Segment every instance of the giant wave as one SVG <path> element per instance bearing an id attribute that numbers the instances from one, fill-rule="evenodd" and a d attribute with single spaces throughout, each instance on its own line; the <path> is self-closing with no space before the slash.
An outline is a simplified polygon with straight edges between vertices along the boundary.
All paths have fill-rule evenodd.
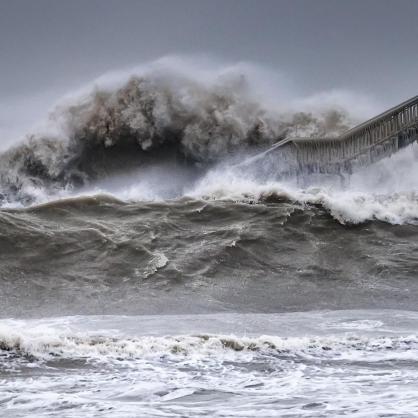
<path id="1" fill-rule="evenodd" d="M 375 219 L 397 224 L 415 222 L 418 217 L 417 186 L 414 174 L 418 157 L 416 146 L 409 147 L 399 154 L 352 175 L 293 178 L 280 178 L 278 167 L 282 162 L 277 152 L 274 159 L 257 158 L 255 164 L 241 164 L 273 143 L 288 136 L 335 136 L 360 120 L 361 116 L 352 112 L 348 102 L 334 97 L 293 101 L 287 97 L 275 102 L 266 94 L 256 70 L 248 65 L 222 66 L 205 71 L 189 61 L 167 58 L 125 73 L 102 77 L 89 86 L 60 101 L 51 113 L 46 127 L 28 135 L 24 141 L 0 154 L 0 204 L 4 207 L 28 206 L 68 197 L 107 194 L 126 201 L 149 201 L 188 197 L 195 199 L 219 199 L 250 203 L 284 199 L 310 205 L 321 205 L 341 223 L 357 223 Z M 369 116 L 363 105 L 362 118 Z M 272 94 L 280 96 L 277 87 Z M 360 99 L 351 102 L 359 105 Z"/>
<path id="2" fill-rule="evenodd" d="M 264 147 L 295 133 L 307 135 L 334 135 L 341 132 L 354 122 L 344 108 L 331 106 L 305 111 L 271 105 L 260 96 L 258 87 L 245 68 L 238 67 L 213 71 L 210 77 L 205 78 L 185 70 L 183 65 L 163 61 L 152 66 L 121 77 L 117 83 L 104 83 L 98 80 L 90 87 L 62 102 L 51 112 L 48 131 L 29 134 L 24 142 L 1 154 L 0 189 L 4 201 L 19 201 L 27 204 L 36 201 L 40 192 L 50 194 L 65 189 L 76 189 L 117 173 L 133 170 L 150 162 L 173 161 L 181 165 L 197 165 L 204 168 L 237 154 Z"/>

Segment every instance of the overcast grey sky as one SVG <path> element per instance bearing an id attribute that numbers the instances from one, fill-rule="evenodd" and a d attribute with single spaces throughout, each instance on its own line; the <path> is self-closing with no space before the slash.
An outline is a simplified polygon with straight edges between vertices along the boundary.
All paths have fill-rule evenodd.
<path id="1" fill-rule="evenodd" d="M 229 61 L 250 61 L 287 74 L 306 94 L 334 88 L 353 89 L 374 97 L 385 103 L 394 103 L 418 93 L 418 0 L 0 0 L 0 104 L 10 102 L 9 111 L 23 100 L 36 102 L 36 98 L 51 92 L 62 93 L 109 70 L 124 68 L 169 54 L 209 53 Z"/>

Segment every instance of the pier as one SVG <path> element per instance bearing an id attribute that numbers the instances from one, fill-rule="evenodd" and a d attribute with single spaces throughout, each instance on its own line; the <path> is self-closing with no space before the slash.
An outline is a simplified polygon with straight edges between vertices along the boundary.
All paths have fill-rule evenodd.
<path id="1" fill-rule="evenodd" d="M 271 157 L 278 152 L 280 152 L 282 172 L 311 173 L 351 173 L 358 168 L 368 165 L 387 157 L 418 140 L 418 95 L 365 122 L 349 130 L 338 137 L 330 138 L 287 138 L 275 144 L 268 150 L 263 153 L 263 157 Z"/>

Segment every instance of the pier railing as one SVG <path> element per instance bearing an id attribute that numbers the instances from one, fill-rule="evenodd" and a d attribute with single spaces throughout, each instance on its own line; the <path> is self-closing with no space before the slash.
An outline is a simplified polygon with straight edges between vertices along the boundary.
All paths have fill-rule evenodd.
<path id="1" fill-rule="evenodd" d="M 350 172 L 357 166 L 362 166 L 376 161 L 391 155 L 400 149 L 418 140 L 418 95 L 349 130 L 338 137 L 330 138 L 287 138 L 273 145 L 266 153 L 282 149 L 285 155 L 290 156 L 297 166 L 297 170 L 312 172 L 338 172 L 344 169 Z"/>

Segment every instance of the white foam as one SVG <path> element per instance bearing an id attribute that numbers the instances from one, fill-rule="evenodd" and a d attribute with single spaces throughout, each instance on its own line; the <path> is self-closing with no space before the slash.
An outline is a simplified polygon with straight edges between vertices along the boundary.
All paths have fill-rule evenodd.
<path id="1" fill-rule="evenodd" d="M 249 167 L 247 171 L 223 166 L 210 171 L 188 194 L 190 197 L 219 200 L 228 200 L 246 202 L 262 202 L 269 196 L 276 196 L 305 205 L 309 204 L 320 205 L 327 209 L 333 217 L 342 223 L 359 223 L 369 220 L 378 220 L 394 224 L 415 223 L 418 219 L 418 145 L 414 144 L 388 159 L 366 168 L 350 177 L 346 177 L 344 185 L 339 176 L 332 179 L 317 177 L 310 186 L 301 187 L 293 180 L 274 180 L 274 172 L 266 176 L 260 176 Z"/>
<path id="2" fill-rule="evenodd" d="M 398 313 L 330 313 L 326 315 L 317 313 L 276 315 L 254 315 L 207 317 L 208 325 L 222 318 L 225 324 L 242 326 L 243 321 L 255 320 L 259 326 L 274 321 L 286 326 L 300 324 L 317 332 L 321 327 L 321 320 L 328 324 L 338 319 L 342 329 L 325 327 L 328 331 L 319 335 L 304 336 L 298 327 L 296 336 L 260 335 L 249 336 L 216 334 L 156 336 L 142 335 L 119 328 L 118 324 L 128 326 L 137 322 L 139 327 L 150 320 L 150 330 L 167 320 L 168 326 L 185 320 L 192 327 L 194 317 L 153 318 L 99 317 L 54 318 L 42 320 L 0 320 L 0 415 L 22 417 L 102 416 L 107 417 L 150 416 L 223 416 L 260 417 L 286 415 L 309 417 L 316 413 L 326 416 L 376 416 L 383 412 L 404 415 L 414 414 L 418 405 L 416 394 L 417 370 L 409 365 L 418 359 L 418 338 L 416 334 L 416 315 L 402 315 Z M 411 324 L 404 334 L 387 330 L 383 334 L 380 322 L 387 328 L 399 323 Z M 354 333 L 341 332 L 349 325 L 355 325 Z"/>
<path id="3" fill-rule="evenodd" d="M 123 336 L 113 329 L 97 329 L 86 332 L 76 328 L 71 323 L 63 324 L 33 323 L 29 328 L 26 321 L 3 320 L 0 324 L 0 347 L 25 355 L 35 356 L 39 360 L 62 358 L 72 359 L 85 358 L 100 360 L 120 358 L 129 359 L 138 359 L 149 356 L 175 356 L 195 358 L 210 357 L 219 360 L 225 356 L 231 358 L 241 353 L 245 356 L 261 353 L 280 354 L 292 356 L 315 356 L 329 358 L 340 356 L 343 351 L 354 354 L 361 348 L 361 356 L 367 355 L 371 358 L 380 358 L 380 353 L 396 360 L 399 350 L 403 357 L 403 351 L 418 353 L 418 335 L 400 336 L 365 336 L 352 334 L 317 336 L 289 336 L 285 337 L 272 335 L 246 336 L 205 334 L 197 335 L 151 336 Z M 366 330 L 380 327 L 384 322 L 364 320 L 339 323 L 341 329 Z M 391 352 L 385 352 L 390 346 Z"/>

